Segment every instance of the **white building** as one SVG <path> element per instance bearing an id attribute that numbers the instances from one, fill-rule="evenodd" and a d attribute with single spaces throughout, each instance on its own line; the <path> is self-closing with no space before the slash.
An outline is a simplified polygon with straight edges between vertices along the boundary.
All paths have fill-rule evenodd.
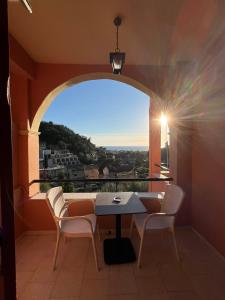
<path id="1" fill-rule="evenodd" d="M 49 177 L 54 178 L 58 177 L 59 174 L 64 175 L 66 177 L 71 179 L 76 178 L 82 178 L 84 177 L 84 173 L 83 166 L 80 162 L 77 156 L 68 151 L 70 150 L 56 150 L 46 149 L 46 145 L 42 144 L 40 148 L 40 157 L 39 161 L 40 165 L 40 173 L 41 177 Z"/>

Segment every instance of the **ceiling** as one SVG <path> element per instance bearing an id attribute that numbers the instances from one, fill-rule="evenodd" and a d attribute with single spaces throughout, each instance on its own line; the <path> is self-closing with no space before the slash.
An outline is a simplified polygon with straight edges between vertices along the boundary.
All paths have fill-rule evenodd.
<path id="1" fill-rule="evenodd" d="M 34 12 L 30 15 L 19 0 L 10 0 L 9 5 L 9 31 L 24 48 L 33 59 L 38 62 L 49 63 L 84 64 L 108 64 L 109 58 L 109 52 L 115 49 L 116 28 L 113 23 L 114 17 L 119 14 L 123 19 L 119 34 L 119 46 L 121 50 L 126 52 L 126 64 L 147 65 L 173 64 L 177 61 L 189 61 L 195 59 L 208 39 L 210 31 L 215 27 L 215 21 L 218 17 L 219 6 L 218 1 L 214 0 L 110 0 L 29 0 Z"/>

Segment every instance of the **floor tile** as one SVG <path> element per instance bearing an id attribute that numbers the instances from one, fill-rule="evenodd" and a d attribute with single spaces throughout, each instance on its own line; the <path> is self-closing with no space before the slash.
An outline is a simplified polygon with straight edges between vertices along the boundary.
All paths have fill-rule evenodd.
<path id="1" fill-rule="evenodd" d="M 151 277 L 136 278 L 138 288 L 138 292 L 141 296 L 148 297 L 155 295 L 165 294 L 166 292 L 166 290 L 160 278 L 155 276 L 151 276 Z"/>
<path id="2" fill-rule="evenodd" d="M 100 269 L 98 273 L 96 269 L 92 246 L 89 239 L 68 239 L 65 245 L 61 242 L 56 271 L 52 271 L 52 262 L 55 245 L 55 234 L 47 235 L 34 235 L 24 236 L 16 242 L 17 294 L 19 300 L 43 300 L 47 299 L 76 300 L 144 300 L 148 299 L 155 300 L 225 300 L 225 261 L 189 228 L 178 228 L 176 232 L 177 242 L 182 260 L 181 264 L 177 262 L 170 236 L 166 233 L 161 236 L 157 234 L 150 234 L 146 235 L 142 258 L 142 269 L 137 269 L 137 263 L 116 265 L 105 265 L 103 257 L 103 245 L 96 240 Z M 135 231 L 132 240 L 137 254 L 139 247 L 140 241 Z"/>
<path id="3" fill-rule="evenodd" d="M 81 290 L 81 296 L 80 298 L 81 300 L 98 299 L 101 297 L 102 299 L 106 298 L 107 294 L 107 285 L 108 281 L 104 279 L 85 279 L 83 282 Z"/>
<path id="4" fill-rule="evenodd" d="M 206 275 L 201 275 L 203 276 L 197 276 L 192 278 L 192 281 L 196 294 L 200 297 L 205 300 L 215 300 L 213 299 L 220 300 L 224 300 L 225 298 L 225 285 L 224 278 L 215 277 Z"/>
<path id="5" fill-rule="evenodd" d="M 79 297 L 64 297 L 62 298 L 49 298 L 49 300 L 79 300 Z"/>
<path id="6" fill-rule="evenodd" d="M 134 264 L 133 269 L 133 270 L 135 277 L 146 277 L 159 276 L 159 273 L 158 264 L 157 264 L 152 261 L 145 261 L 140 268 L 137 267 L 137 263 Z"/>
<path id="7" fill-rule="evenodd" d="M 16 287 L 17 295 L 19 296 L 21 293 L 25 288 L 28 283 L 31 279 L 34 274 L 34 272 L 18 271 L 17 270 L 16 277 Z"/>
<path id="8" fill-rule="evenodd" d="M 109 277 L 109 268 L 108 268 L 104 265 L 103 264 L 99 264 L 100 271 L 97 271 L 96 266 L 94 262 L 91 263 L 87 264 L 85 267 L 85 272 L 84 277 L 87 279 L 108 279 Z"/>
<path id="9" fill-rule="evenodd" d="M 60 271 L 58 276 L 52 288 L 51 293 L 51 297 L 67 297 L 80 296 L 81 287 L 83 278 L 83 269 L 81 268 L 82 269 L 77 268 L 77 271 Z"/>
<path id="10" fill-rule="evenodd" d="M 111 295 L 133 294 L 137 294 L 138 291 L 136 281 L 132 271 L 131 272 L 132 268 L 130 269 L 122 269 L 124 268 L 120 266 L 116 266 L 118 267 L 111 268 L 109 272 L 108 290 L 108 294 Z"/>
<path id="11" fill-rule="evenodd" d="M 48 300 L 50 296 L 50 292 L 52 288 L 52 286 L 51 284 L 35 283 L 31 283 L 27 284 L 24 290 L 18 298 L 20 300 Z"/>
<path id="12" fill-rule="evenodd" d="M 193 289 L 191 280 L 182 269 L 181 265 L 177 264 L 165 264 L 167 265 L 163 265 L 159 266 L 160 274 L 161 277 L 164 285 L 166 287 L 167 291 L 184 291 L 191 290 Z"/>
<path id="13" fill-rule="evenodd" d="M 108 296 L 108 300 L 140 300 L 140 295 L 136 294 L 130 294 L 128 295 L 112 295 Z"/>
<path id="14" fill-rule="evenodd" d="M 197 294 L 193 292 L 187 291 L 183 292 L 169 292 L 168 294 L 169 300 L 201 300 Z"/>
<path id="15" fill-rule="evenodd" d="M 52 257 L 48 258 L 47 256 L 47 258 L 43 258 L 40 262 L 38 269 L 35 271 L 31 279 L 31 282 L 48 283 L 55 282 L 57 277 L 59 273 L 59 271 L 57 268 L 54 272 L 53 268 Z"/>

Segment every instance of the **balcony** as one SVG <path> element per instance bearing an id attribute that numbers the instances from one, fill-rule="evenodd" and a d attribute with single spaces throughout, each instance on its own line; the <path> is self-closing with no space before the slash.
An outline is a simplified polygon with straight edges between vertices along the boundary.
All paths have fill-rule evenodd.
<path id="1" fill-rule="evenodd" d="M 0 224 L 3 230 L 1 261 L 0 284 L 0 299 L 3 293 L 7 300 L 15 300 L 14 242 L 16 238 L 17 299 L 112 299 L 186 299 L 219 300 L 225 299 L 225 266 L 224 262 L 225 250 L 224 234 L 225 230 L 224 147 L 225 110 L 224 83 L 225 74 L 224 53 L 224 23 L 225 1 L 168 1 L 142 1 L 143 5 L 134 5 L 134 1 L 88 1 L 55 1 L 53 6 L 50 1 L 32 0 L 33 14 L 29 15 L 19 1 L 2 1 L 1 8 L 1 84 L 2 88 L 0 106 L 2 125 L 0 129 L 0 172 L 1 201 Z M 98 255 L 101 262 L 101 271 L 97 273 L 94 267 L 92 250 L 87 240 L 69 241 L 61 251 L 57 270 L 53 273 L 50 268 L 55 244 L 55 227 L 44 198 L 32 197 L 39 192 L 39 184 L 30 185 L 39 176 L 39 126 L 48 107 L 65 88 L 90 80 L 109 79 L 126 83 L 147 94 L 151 100 L 149 115 L 149 134 L 150 142 L 149 169 L 153 172 L 159 172 L 155 164 L 160 162 L 160 128 L 156 120 L 166 107 L 172 114 L 170 133 L 170 172 L 175 181 L 185 192 L 184 204 L 178 217 L 178 224 L 190 227 L 177 227 L 176 232 L 182 262 L 178 265 L 175 260 L 169 237 L 165 233 L 162 239 L 154 234 L 146 238 L 142 269 L 138 271 L 135 264 L 108 266 L 102 262 L 102 245 L 98 244 Z M 107 58 L 114 38 L 113 19 L 119 12 L 125 20 L 121 33 L 122 48 L 127 54 L 123 74 L 118 76 L 113 74 Z M 112 226 L 113 220 L 100 219 L 103 240 Z M 162 191 L 157 184 L 151 184 L 150 191 Z M 124 222 L 125 234 L 129 224 L 129 217 Z M 133 241 L 137 251 L 138 239 L 135 235 Z"/>
<path id="2" fill-rule="evenodd" d="M 225 281 L 225 261 L 214 249 L 190 227 L 180 226 L 176 228 L 176 234 L 181 263 L 177 263 L 170 234 L 166 232 L 162 234 L 154 233 L 148 233 L 144 242 L 143 265 L 141 269 L 137 269 L 137 262 L 133 263 L 109 266 L 104 263 L 103 254 L 103 241 L 105 237 L 114 237 L 114 216 L 104 217 L 98 217 L 101 233 L 101 241 L 96 237 L 98 255 L 100 266 L 100 272 L 96 271 L 92 247 L 89 239 L 79 239 L 69 240 L 65 243 L 61 242 L 56 272 L 52 270 L 52 263 L 56 239 L 55 225 L 47 207 L 44 193 L 39 193 L 24 203 L 24 213 L 27 230 L 16 240 L 16 259 L 17 293 L 19 300 L 34 299 L 85 299 L 150 299 L 189 299 L 224 299 L 225 291 L 224 285 Z M 92 199 L 96 198 L 96 193 L 65 193 L 64 197 L 69 200 L 73 198 L 74 202 L 71 206 L 70 215 L 89 213 L 91 208 L 86 202 L 81 204 L 78 200 Z M 127 236 L 131 217 L 125 215 L 122 219 L 123 229 L 123 236 Z M 136 231 L 131 239 L 137 254 L 140 242 Z M 157 209 L 157 201 L 156 199 L 145 202 L 146 206 L 150 203 L 150 209 Z M 144 197 L 145 192 L 138 195 Z"/>
<path id="3" fill-rule="evenodd" d="M 165 232 L 162 236 L 155 233 L 147 234 L 143 252 L 143 265 L 141 269 L 137 269 L 136 263 L 110 266 L 103 264 L 102 244 L 96 237 L 98 254 L 101 270 L 97 272 L 95 266 L 92 248 L 88 239 L 79 239 L 69 240 L 61 247 L 56 271 L 52 272 L 52 260 L 56 237 L 54 232 L 42 233 L 28 233 L 19 238 L 16 243 L 17 294 L 19 300 L 46 299 L 62 299 L 66 300 L 77 299 L 86 300 L 93 299 L 117 299 L 132 300 L 137 299 L 178 300 L 195 300 L 199 299 L 210 300 L 214 299 L 219 300 L 224 299 L 225 291 L 225 264 L 224 259 L 190 227 L 183 227 L 176 230 L 178 246 L 182 262 L 178 264 L 175 257 L 170 236 Z M 135 231 L 132 240 L 134 246 L 137 252 L 139 241 Z M 107 232 L 102 230 L 101 237 L 102 241 Z"/>

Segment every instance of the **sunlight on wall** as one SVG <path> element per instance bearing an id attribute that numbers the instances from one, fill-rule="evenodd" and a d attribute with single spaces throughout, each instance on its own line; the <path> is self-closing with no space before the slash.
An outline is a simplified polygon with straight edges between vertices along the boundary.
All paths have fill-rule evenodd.
<path id="1" fill-rule="evenodd" d="M 170 144 L 169 133 L 169 118 L 166 114 L 162 112 L 160 117 L 161 133 L 161 148 L 163 148 Z"/>

